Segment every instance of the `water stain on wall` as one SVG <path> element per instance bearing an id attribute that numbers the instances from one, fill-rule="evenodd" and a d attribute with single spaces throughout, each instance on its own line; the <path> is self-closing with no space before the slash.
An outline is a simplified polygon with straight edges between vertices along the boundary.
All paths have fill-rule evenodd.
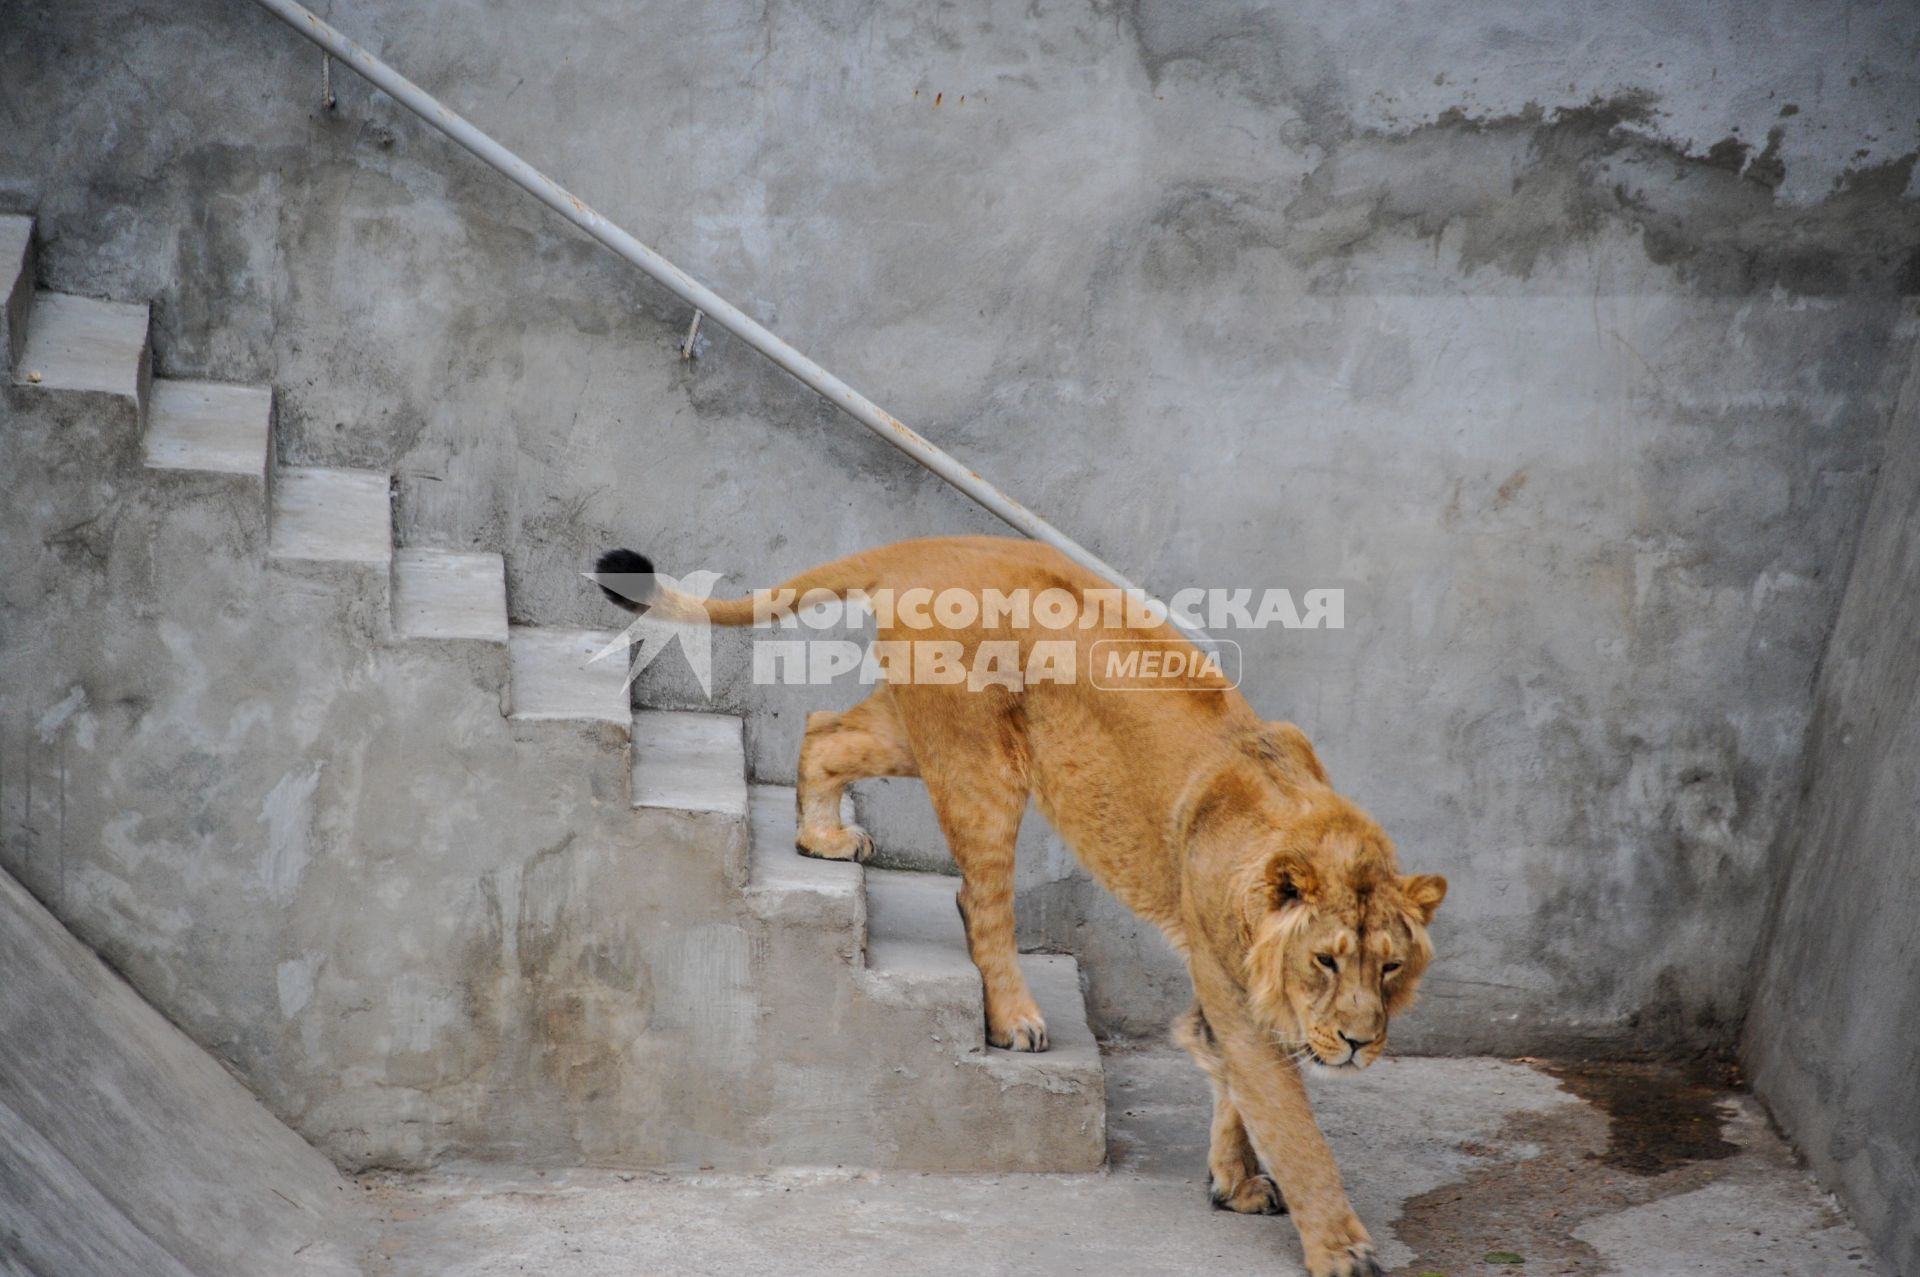
<path id="1" fill-rule="evenodd" d="M 1920 263 L 1920 202 L 1902 199 L 1920 152 L 1847 172 L 1827 198 L 1811 208 L 1779 203 L 1774 196 L 1784 173 L 1777 140 L 1751 160 L 1735 138 L 1700 155 L 1645 135 L 1655 109 L 1651 94 L 1629 91 L 1573 108 L 1531 108 L 1505 117 L 1475 118 L 1457 110 L 1402 134 L 1359 134 L 1333 147 L 1286 209 L 1289 248 L 1301 263 L 1355 254 L 1390 237 L 1438 239 L 1444 232 L 1458 235 L 1460 264 L 1468 274 L 1489 267 L 1525 279 L 1541 261 L 1612 225 L 1638 233 L 1649 260 L 1672 268 L 1689 290 L 1702 296 L 1743 295 L 1779 288 L 1801 295 L 1830 296 L 1858 289 L 1914 292 Z"/>

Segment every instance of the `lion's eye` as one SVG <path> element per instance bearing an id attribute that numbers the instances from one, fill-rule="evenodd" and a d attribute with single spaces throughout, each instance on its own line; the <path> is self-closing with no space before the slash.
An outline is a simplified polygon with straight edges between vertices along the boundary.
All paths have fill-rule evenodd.
<path id="1" fill-rule="evenodd" d="M 1336 958 L 1331 955 L 1325 954 L 1318 954 L 1315 959 L 1321 966 L 1329 971 L 1337 972 L 1339 964 Z"/>
<path id="2" fill-rule="evenodd" d="M 1382 969 L 1383 975 L 1390 975 L 1399 970 L 1403 964 L 1398 961 L 1391 961 L 1383 964 Z"/>

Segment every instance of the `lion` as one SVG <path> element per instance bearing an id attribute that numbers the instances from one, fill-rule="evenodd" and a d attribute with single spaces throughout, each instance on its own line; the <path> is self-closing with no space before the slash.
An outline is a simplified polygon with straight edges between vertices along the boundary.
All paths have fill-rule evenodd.
<path id="1" fill-rule="evenodd" d="M 1016 835 L 1030 796 L 1097 881 L 1164 933 L 1190 967 L 1195 1000 L 1174 1031 L 1213 1083 L 1208 1189 L 1216 1207 L 1241 1213 L 1292 1214 L 1313 1277 L 1357 1277 L 1382 1271 L 1309 1106 L 1299 1067 L 1366 1068 L 1385 1049 L 1390 1018 L 1410 1006 L 1433 953 L 1427 929 L 1447 890 L 1444 877 L 1400 874 L 1392 842 L 1370 817 L 1334 790 L 1306 735 L 1291 723 L 1263 721 L 1220 671 L 1189 660 L 1171 692 L 1138 674 L 1102 679 L 1095 657 L 1119 644 L 1197 654 L 1171 626 L 1111 615 L 1112 588 L 1049 546 L 988 536 L 907 540 L 822 565 L 755 599 L 699 599 L 666 586 L 634 551 L 607 552 L 594 575 L 610 599 L 631 611 L 723 625 L 763 624 L 781 605 L 856 597 L 902 601 L 877 613 L 877 645 L 938 643 L 967 670 L 995 652 L 1019 670 L 1051 642 L 1053 675 L 1025 681 L 899 677 L 899 666 L 856 708 L 809 715 L 799 758 L 797 850 L 814 858 L 866 861 L 874 840 L 840 815 L 846 785 L 872 776 L 920 777 L 964 881 L 957 896 L 971 956 L 982 977 L 988 1042 L 1015 1051 L 1045 1051 L 1048 1028 L 1016 962 L 1013 873 Z M 999 600 L 1000 609 L 926 606 L 943 591 Z M 1051 629 L 1061 598 L 1079 606 L 1065 626 Z M 1022 617 L 1005 600 L 1051 598 Z"/>

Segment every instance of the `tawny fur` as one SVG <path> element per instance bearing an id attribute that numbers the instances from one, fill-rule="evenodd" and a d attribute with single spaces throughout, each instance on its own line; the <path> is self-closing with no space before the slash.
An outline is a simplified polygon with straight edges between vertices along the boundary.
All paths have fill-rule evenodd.
<path id="1" fill-rule="evenodd" d="M 959 897 L 972 957 L 983 977 L 989 1041 L 1011 1049 L 1046 1050 L 1046 1025 L 1016 962 L 1012 883 L 1016 833 L 1030 795 L 1095 877 L 1138 914 L 1159 926 L 1188 960 L 1197 1001 L 1175 1030 L 1216 1088 L 1209 1168 L 1215 1203 L 1252 1214 L 1291 1210 L 1314 1277 L 1377 1273 L 1369 1236 L 1350 1208 L 1338 1170 L 1312 1116 L 1298 1070 L 1301 1059 L 1365 1067 L 1385 1048 L 1388 1018 L 1410 1005 L 1432 952 L 1425 929 L 1446 892 L 1444 878 L 1400 875 L 1391 841 L 1363 811 L 1334 792 L 1306 737 L 1292 724 L 1262 722 L 1240 694 L 1216 678 L 1198 678 L 1176 692 L 1129 694 L 1092 685 L 1093 644 L 1119 638 L 1182 643 L 1175 629 L 908 628 L 897 619 L 878 639 L 959 642 L 971 667 L 975 646 L 987 640 L 1019 642 L 1023 665 L 1034 640 L 1075 643 L 1078 677 L 1067 683 L 1029 683 L 1024 689 L 919 683 L 883 685 L 852 711 L 810 715 L 799 764 L 799 849 L 813 856 L 865 860 L 873 841 L 839 817 L 845 785 L 872 776 L 920 776 L 964 879 Z M 820 566 L 781 585 L 780 591 L 903 595 L 913 588 L 1083 593 L 1111 588 L 1052 549 L 1032 542 L 971 536 L 902 542 Z M 663 588 L 647 600 L 663 615 L 738 626 L 755 620 L 752 599 L 702 601 Z"/>

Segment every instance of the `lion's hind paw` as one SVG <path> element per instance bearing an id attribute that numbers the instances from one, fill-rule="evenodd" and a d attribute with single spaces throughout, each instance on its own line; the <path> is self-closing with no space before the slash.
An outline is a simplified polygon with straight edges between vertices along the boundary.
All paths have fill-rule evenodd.
<path id="1" fill-rule="evenodd" d="M 814 832 L 803 829 L 796 839 L 795 848 L 801 854 L 816 859 L 847 860 L 865 864 L 875 854 L 875 842 L 871 835 L 858 826 L 846 825 L 834 830 Z"/>
<path id="2" fill-rule="evenodd" d="M 1016 1051 L 1035 1052 L 1045 1052 L 1049 1047 L 1048 1033 L 1044 1020 L 1037 1013 L 1017 1017 L 999 1028 L 989 1025 L 987 1036 L 989 1043 L 993 1046 Z"/>
<path id="3" fill-rule="evenodd" d="M 1240 1180 L 1231 1190 L 1223 1191 L 1216 1182 L 1210 1183 L 1210 1200 L 1215 1209 L 1253 1215 L 1282 1215 L 1288 1213 L 1284 1199 L 1276 1183 L 1267 1174 L 1256 1174 Z"/>

